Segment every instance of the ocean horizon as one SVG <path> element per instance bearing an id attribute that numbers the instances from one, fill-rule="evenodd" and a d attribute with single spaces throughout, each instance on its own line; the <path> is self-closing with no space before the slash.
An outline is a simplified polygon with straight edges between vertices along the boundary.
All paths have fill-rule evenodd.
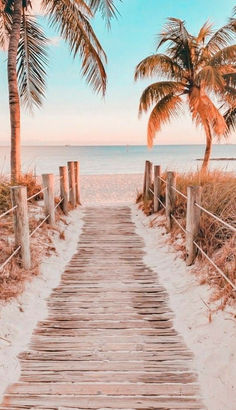
<path id="1" fill-rule="evenodd" d="M 75 145 L 26 145 L 21 147 L 22 157 L 22 168 L 23 172 L 32 172 L 38 175 L 45 173 L 51 173 L 58 174 L 58 167 L 61 165 L 66 165 L 67 161 L 72 161 L 76 160 L 80 161 L 81 175 L 123 174 L 134 174 L 143 172 L 144 164 L 145 160 L 149 160 L 156 164 L 161 165 L 163 170 L 172 170 L 182 172 L 193 171 L 201 168 L 201 161 L 198 161 L 204 156 L 205 145 L 201 144 L 155 145 L 151 150 L 144 145 Z M 232 171 L 236 172 L 236 157 L 236 144 L 214 144 L 212 150 L 210 165 L 210 169 L 220 169 L 226 171 Z M 9 174 L 10 170 L 10 146 L 0 146 L 0 174 Z"/>

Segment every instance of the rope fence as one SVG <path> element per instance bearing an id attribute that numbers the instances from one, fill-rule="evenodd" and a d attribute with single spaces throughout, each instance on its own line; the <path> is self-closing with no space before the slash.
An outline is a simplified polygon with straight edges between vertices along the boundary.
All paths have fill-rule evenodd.
<path id="1" fill-rule="evenodd" d="M 47 189 L 47 187 L 46 187 L 42 189 L 36 193 L 27 198 L 27 201 L 29 201 L 33 199 L 39 195 L 40 193 L 44 193 Z"/>
<path id="2" fill-rule="evenodd" d="M 171 185 L 171 189 L 172 189 L 181 196 L 185 199 L 187 200 L 187 196 L 177 189 L 176 187 L 172 186 Z"/>
<path id="3" fill-rule="evenodd" d="M 65 215 L 68 215 L 69 207 L 73 209 L 80 204 L 79 167 L 78 161 L 71 161 L 65 166 L 59 167 L 60 176 L 55 179 L 53 174 L 42 174 L 43 188 L 29 197 L 27 197 L 27 186 L 17 186 L 11 187 L 12 193 L 12 207 L 0 215 L 0 219 L 13 212 L 15 243 L 16 248 L 0 266 L 0 270 L 1 272 L 20 250 L 22 268 L 29 269 L 31 265 L 30 244 L 29 240 L 42 226 L 46 222 L 55 227 L 55 212 L 60 205 Z M 45 215 L 44 219 L 36 226 L 30 234 L 29 230 L 28 205 L 29 201 L 39 196 L 43 192 L 43 199 L 44 203 L 42 209 L 44 209 Z M 55 206 L 55 182 L 60 181 L 60 197 L 59 201 Z M 70 184 L 70 189 L 68 188 Z"/>
<path id="4" fill-rule="evenodd" d="M 194 261 L 197 255 L 198 250 L 215 269 L 230 285 L 235 292 L 236 286 L 220 268 L 215 263 L 200 246 L 196 241 L 197 234 L 199 233 L 200 225 L 201 212 L 204 212 L 227 228 L 236 234 L 236 228 L 200 205 L 201 197 L 201 187 L 197 186 L 191 186 L 187 187 L 187 195 L 176 188 L 176 174 L 173 172 L 167 172 L 167 178 L 166 180 L 160 176 L 160 165 L 154 165 L 154 179 L 152 183 L 152 164 L 150 161 L 146 161 L 145 168 L 143 195 L 144 199 L 148 199 L 148 194 L 150 191 L 154 199 L 154 212 L 156 212 L 160 209 L 157 205 L 157 201 L 165 209 L 167 221 L 168 230 L 172 230 L 172 224 L 171 220 L 173 220 L 186 236 L 186 261 L 187 265 L 191 265 Z M 187 202 L 186 228 L 185 229 L 174 215 L 175 205 L 175 198 L 172 193 L 173 191 L 182 196 Z M 166 184 L 166 190 L 165 194 L 166 202 L 165 204 L 160 200 L 161 188 L 158 180 Z M 151 187 L 153 182 L 154 190 Z"/>
<path id="5" fill-rule="evenodd" d="M 17 206 L 13 206 L 13 207 L 9 209 L 0 215 L 0 219 L 6 216 L 12 212 L 17 208 Z"/>
<path id="6" fill-rule="evenodd" d="M 202 206 L 197 203 L 194 204 L 194 205 L 201 210 L 219 222 L 225 226 L 229 229 L 236 233 L 236 228 L 229 224 L 225 221 L 220 218 L 206 209 L 202 207 Z"/>

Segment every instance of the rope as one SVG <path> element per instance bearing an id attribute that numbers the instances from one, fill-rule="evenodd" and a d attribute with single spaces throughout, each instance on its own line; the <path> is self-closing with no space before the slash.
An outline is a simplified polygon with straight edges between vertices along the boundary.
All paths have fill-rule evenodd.
<path id="1" fill-rule="evenodd" d="M 236 232 L 236 228 L 224 221 L 220 218 L 204 208 L 195 202 L 194 205 L 212 217 L 230 229 L 235 232 Z"/>
<path id="2" fill-rule="evenodd" d="M 32 237 L 37 231 L 44 223 L 45 221 L 46 223 L 46 221 L 49 217 L 49 215 L 47 215 L 35 229 L 31 232 L 29 236 Z"/>
<path id="3" fill-rule="evenodd" d="M 161 205 L 162 205 L 165 210 L 166 208 L 165 204 L 161 201 L 159 197 L 157 197 L 157 199 Z M 154 193 L 152 189 L 150 188 L 149 187 L 150 192 L 154 195 Z"/>
<path id="4" fill-rule="evenodd" d="M 225 274 L 212 260 L 194 240 L 193 242 L 194 244 L 199 250 L 206 258 L 215 268 L 226 281 L 231 285 L 234 290 L 236 290 L 236 286 Z"/>
<path id="5" fill-rule="evenodd" d="M 193 241 L 194 244 L 197 248 L 206 258 L 214 267 L 220 274 L 231 286 L 234 290 L 236 290 L 236 286 L 214 262 L 204 251 L 196 242 L 197 241 Z M 187 230 L 183 228 L 183 227 L 173 215 L 171 213 L 171 216 L 176 223 L 181 229 L 186 235 L 188 232 Z"/>
<path id="6" fill-rule="evenodd" d="M 159 179 L 166 184 L 167 183 L 166 180 L 165 181 L 162 177 L 158 176 Z"/>
<path id="7" fill-rule="evenodd" d="M 2 214 L 0 215 L 0 219 L 7 215 L 17 208 L 17 205 L 15 205 L 15 206 L 6 211 Z"/>
<path id="8" fill-rule="evenodd" d="M 49 217 L 49 215 L 47 215 L 35 229 L 30 233 L 30 237 L 32 237 L 38 230 L 46 221 Z M 63 200 L 63 197 L 59 202 L 54 208 L 55 211 L 62 202 Z"/>
<path id="9" fill-rule="evenodd" d="M 58 202 L 54 209 L 57 209 L 62 202 L 63 202 L 64 198 L 62 198 L 59 202 L 59 204 Z"/>
<path id="10" fill-rule="evenodd" d="M 236 290 L 236 286 L 225 274 L 214 262 L 206 253 L 196 242 L 197 241 L 193 241 L 194 244 L 197 248 L 208 261 L 225 280 L 230 284 L 234 291 Z M 220 218 L 204 208 L 195 202 L 195 204 L 194 205 L 215 219 L 233 231 L 236 232 L 236 228 L 224 221 Z M 172 213 L 171 216 L 175 222 L 179 227 L 185 234 L 189 233 L 179 222 Z M 173 186 L 170 187 L 177 192 L 179 194 L 187 200 L 187 196 L 183 194 L 183 193 Z M 164 208 L 166 208 L 166 207 L 162 201 L 161 201 L 158 196 L 157 199 Z M 162 182 L 167 183 L 164 179 L 159 176 L 158 177 Z M 149 188 L 150 192 L 154 195 L 153 189 Z"/>
<path id="11" fill-rule="evenodd" d="M 177 189 L 176 187 L 172 186 L 171 187 L 171 188 L 184 198 L 187 199 L 187 196 Z"/>
<path id="12" fill-rule="evenodd" d="M 12 254 L 4 261 L 2 265 L 0 265 L 0 272 L 10 261 L 19 251 L 21 247 L 22 246 L 18 246 Z"/>
<path id="13" fill-rule="evenodd" d="M 27 201 L 29 201 L 37 196 L 41 193 L 47 190 L 47 187 L 46 187 L 42 189 L 33 195 L 28 198 L 27 197 Z"/>
<path id="14" fill-rule="evenodd" d="M 181 229 L 184 233 L 188 233 L 187 232 L 185 229 L 178 221 L 174 216 L 172 213 L 171 216 L 176 223 Z"/>

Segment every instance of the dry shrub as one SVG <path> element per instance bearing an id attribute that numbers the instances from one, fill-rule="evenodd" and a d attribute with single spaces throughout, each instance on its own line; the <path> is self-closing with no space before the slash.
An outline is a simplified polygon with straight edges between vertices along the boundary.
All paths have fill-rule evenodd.
<path id="1" fill-rule="evenodd" d="M 202 206 L 232 226 L 236 227 L 236 177 L 234 173 L 223 172 L 218 170 L 214 170 L 206 173 L 194 172 L 177 175 L 177 181 L 176 185 L 177 189 L 186 195 L 188 186 L 198 185 L 202 186 Z M 233 231 L 202 211 L 201 218 L 201 226 L 197 241 L 202 248 L 232 281 L 236 284 L 236 257 L 235 253 L 236 245 L 236 236 Z M 223 298 L 224 300 L 223 306 L 231 298 L 235 297 L 231 287 L 220 274 L 216 272 L 215 268 L 211 266 L 201 254 L 198 254 L 198 273 L 200 268 L 202 271 L 201 282 L 210 284 L 215 286 L 217 290 L 214 294 L 214 299 Z M 176 203 L 175 216 L 184 228 L 186 227 L 186 201 L 183 197 L 176 193 Z M 141 194 L 139 194 L 136 199 L 141 209 L 148 215 L 150 214 L 149 210 L 153 208 L 153 197 L 150 198 L 151 204 L 146 205 Z M 173 225 L 172 238 L 175 239 L 177 235 L 181 235 L 185 241 L 184 235 L 180 228 L 174 223 Z M 165 185 L 163 181 L 161 184 L 161 199 L 165 204 Z M 164 173 L 161 178 L 166 179 L 166 173 Z"/>
<path id="2" fill-rule="evenodd" d="M 1 176 L 0 177 L 0 214 L 11 208 L 11 201 L 10 188 L 13 184 L 10 183 L 5 177 Z M 32 173 L 28 173 L 23 175 L 22 175 L 19 181 L 18 185 L 23 185 L 27 187 L 27 196 L 30 197 L 40 191 L 42 187 L 41 186 L 33 175 Z M 38 200 L 43 198 L 43 194 L 42 193 L 40 194 L 34 198 L 34 200 Z"/>
<path id="3" fill-rule="evenodd" d="M 25 282 L 33 278 L 39 271 L 39 264 L 43 257 L 51 255 L 56 250 L 53 245 L 52 232 L 57 232 L 60 238 L 64 240 L 65 234 L 57 227 L 53 228 L 45 222 L 40 229 L 31 239 L 31 249 L 32 269 L 27 271 L 21 267 L 21 263 L 20 254 L 17 254 L 0 272 L 0 300 L 7 300 L 19 294 L 24 290 Z M 13 220 L 11 213 L 0 220 L 0 265 L 11 255 L 15 248 L 14 243 Z M 43 194 L 40 194 L 30 201 L 28 209 L 29 211 L 29 221 L 30 233 L 34 230 L 44 218 L 44 214 L 43 210 L 36 201 L 42 199 Z M 10 190 L 11 185 L 5 178 L 0 178 L 0 214 L 11 207 Z M 35 177 L 31 174 L 22 175 L 22 177 L 18 184 L 27 186 L 27 196 L 29 197 L 35 194 L 41 190 L 41 185 L 37 183 Z M 56 214 L 56 221 L 62 221 L 66 226 L 66 221 L 62 216 L 62 212 L 58 206 Z M 55 202 L 58 203 L 58 197 Z"/>
<path id="4" fill-rule="evenodd" d="M 30 197 L 40 191 L 42 188 L 41 184 L 38 183 L 36 178 L 32 173 L 28 173 L 22 175 L 19 182 L 19 185 L 23 185 L 27 187 L 27 197 Z M 41 193 L 35 197 L 34 200 L 39 200 L 43 198 L 43 193 Z"/>
<path id="5" fill-rule="evenodd" d="M 30 279 L 39 273 L 38 264 L 40 256 L 39 248 L 32 246 L 31 249 L 32 267 L 30 270 L 26 270 L 21 267 L 20 255 L 18 254 L 12 259 L 0 273 L 0 300 L 7 300 L 20 294 L 24 289 L 25 281 Z M 1 240 L 1 249 L 0 264 L 6 260 L 10 256 L 14 249 L 12 245 L 3 244 Z"/>

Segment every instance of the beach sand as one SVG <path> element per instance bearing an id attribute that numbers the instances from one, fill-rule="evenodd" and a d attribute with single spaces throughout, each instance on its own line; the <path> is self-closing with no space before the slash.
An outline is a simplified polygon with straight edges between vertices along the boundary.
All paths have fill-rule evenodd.
<path id="1" fill-rule="evenodd" d="M 142 188 L 143 176 L 138 174 L 126 175 L 98 175 L 81 177 L 81 201 L 84 206 L 93 205 L 127 203 L 132 208 L 132 218 L 136 225 L 137 233 L 144 239 L 145 249 L 144 262 L 153 269 L 162 285 L 166 287 L 169 294 L 169 303 L 175 314 L 174 325 L 194 354 L 194 366 L 199 374 L 199 381 L 201 388 L 201 394 L 208 410 L 232 410 L 236 408 L 235 391 L 236 370 L 234 349 L 236 342 L 236 325 L 229 308 L 224 312 L 217 312 L 210 324 L 207 304 L 212 290 L 206 285 L 200 285 L 189 267 L 187 268 L 180 254 L 175 251 L 168 241 L 168 236 L 163 227 L 150 228 L 150 222 L 153 217 L 146 217 L 135 205 L 136 192 Z M 24 350 L 30 340 L 32 332 L 37 322 L 47 316 L 46 298 L 57 284 L 66 264 L 74 253 L 82 226 L 83 208 L 78 208 L 71 213 L 67 220 L 69 224 L 66 230 L 64 242 L 55 232 L 53 242 L 57 253 L 44 260 L 40 267 L 41 274 L 28 283 L 23 294 L 5 305 L 0 303 L 0 397 L 7 385 L 18 379 L 20 371 L 17 355 L 20 351 Z"/>
<path id="2" fill-rule="evenodd" d="M 81 199 L 82 205 L 96 204 L 100 204 L 102 203 L 107 204 L 122 203 L 127 202 L 134 203 L 136 198 L 137 191 L 139 191 L 142 189 L 143 179 L 143 174 L 119 174 L 115 175 L 97 175 L 81 176 Z"/>

